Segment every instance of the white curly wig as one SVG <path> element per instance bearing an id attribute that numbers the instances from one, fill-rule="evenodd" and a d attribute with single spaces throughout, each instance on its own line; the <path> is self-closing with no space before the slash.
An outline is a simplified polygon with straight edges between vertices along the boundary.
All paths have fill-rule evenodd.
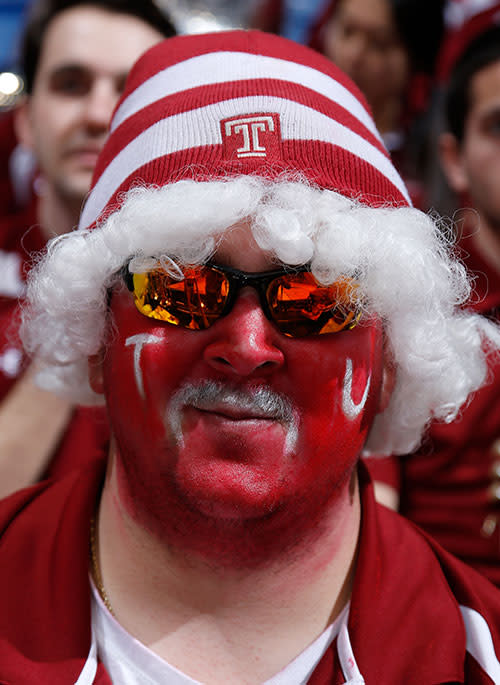
<path id="1" fill-rule="evenodd" d="M 108 289 L 116 282 L 120 268 L 132 257 L 176 256 L 183 264 L 205 262 L 213 253 L 220 235 L 237 222 L 249 218 L 256 243 L 276 260 L 287 265 L 309 264 L 316 278 L 327 285 L 343 274 L 355 275 L 368 310 L 382 316 L 397 373 L 396 386 L 387 410 L 376 418 L 364 454 L 408 453 L 418 445 L 423 430 L 431 418 L 452 421 L 470 394 L 485 382 L 487 372 L 486 353 L 500 347 L 499 329 L 481 317 L 460 307 L 471 296 L 465 268 L 454 259 L 447 237 L 433 219 L 413 208 L 370 208 L 333 191 L 319 189 L 298 181 L 272 181 L 253 176 L 241 176 L 222 181 L 200 182 L 185 180 L 159 188 L 138 187 L 129 191 L 121 207 L 94 230 L 82 230 L 53 239 L 44 258 L 32 271 L 28 286 L 28 304 L 25 309 L 22 333 L 27 350 L 46 365 L 41 375 L 42 386 L 83 403 L 94 403 L 101 398 L 93 394 L 87 382 L 87 358 L 100 350 L 110 324 L 107 318 Z"/>
<path id="2" fill-rule="evenodd" d="M 321 55 L 282 38 L 250 30 L 172 38 L 150 49 L 133 68 L 112 122 L 111 133 L 97 163 L 93 187 L 83 211 L 79 231 L 55 239 L 31 275 L 22 331 L 27 350 L 44 364 L 43 386 L 84 403 L 96 402 L 87 382 L 87 357 L 99 351 L 112 324 L 107 317 L 108 292 L 125 262 L 135 257 L 128 268 L 139 270 L 150 257 L 174 256 L 184 264 L 206 261 L 213 253 L 220 235 L 242 220 L 249 221 L 257 244 L 275 260 L 287 265 L 309 264 L 318 281 L 328 284 L 345 274 L 356 277 L 368 311 L 377 313 L 383 320 L 398 377 L 388 410 L 377 417 L 366 446 L 366 453 L 406 453 L 415 448 L 427 423 L 433 418 L 451 421 L 472 392 L 484 382 L 487 372 L 486 353 L 500 347 L 500 335 L 494 325 L 461 308 L 471 294 L 464 268 L 452 259 L 446 238 L 432 219 L 409 206 L 408 194 L 385 149 L 361 93 L 341 71 Z"/>

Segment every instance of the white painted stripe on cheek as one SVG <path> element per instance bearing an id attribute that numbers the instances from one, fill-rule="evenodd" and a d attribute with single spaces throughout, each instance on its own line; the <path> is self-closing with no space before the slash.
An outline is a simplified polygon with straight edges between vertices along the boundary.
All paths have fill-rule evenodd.
<path id="1" fill-rule="evenodd" d="M 288 456 L 294 453 L 296 449 L 298 439 L 299 427 L 299 416 L 297 411 L 293 411 L 293 417 L 288 426 L 286 434 L 285 445 L 285 455 Z"/>
<path id="2" fill-rule="evenodd" d="M 368 377 L 365 389 L 362 397 L 359 403 L 355 403 L 352 398 L 353 365 L 352 360 L 349 358 L 346 359 L 346 368 L 343 385 L 342 400 L 342 407 L 344 415 L 349 419 L 353 420 L 357 418 L 365 406 L 371 382 L 371 375 Z"/>
<path id="3" fill-rule="evenodd" d="M 142 399 L 144 399 L 145 395 L 142 372 L 140 361 L 143 347 L 145 345 L 153 343 L 161 342 L 162 338 L 154 335 L 146 334 L 137 334 L 126 339 L 125 344 L 126 347 L 133 345 L 134 347 L 134 370 L 137 389 Z"/>

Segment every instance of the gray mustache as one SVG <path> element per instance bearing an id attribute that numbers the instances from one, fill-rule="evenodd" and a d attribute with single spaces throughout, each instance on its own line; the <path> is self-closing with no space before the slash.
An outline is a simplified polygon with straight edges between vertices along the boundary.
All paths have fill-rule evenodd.
<path id="1" fill-rule="evenodd" d="M 181 414 L 183 407 L 190 406 L 202 410 L 217 410 L 222 411 L 236 408 L 260 418 L 275 420 L 283 424 L 288 428 L 289 438 L 287 442 L 294 443 L 297 432 L 297 424 L 296 413 L 291 402 L 286 397 L 267 387 L 261 386 L 251 390 L 241 388 L 228 384 L 208 380 L 196 385 L 189 383 L 180 387 L 172 397 L 167 412 L 166 421 L 176 437 L 178 443 L 182 441 Z"/>
<path id="2" fill-rule="evenodd" d="M 263 417 L 284 422 L 290 421 L 293 416 L 292 404 L 282 396 L 266 387 L 260 387 L 252 391 L 244 390 L 240 388 L 229 387 L 221 383 L 208 381 L 199 386 L 190 385 L 180 389 L 180 399 L 183 404 L 188 404 L 202 410 L 210 410 L 215 406 L 229 409 L 235 406 L 242 410 L 257 414 Z"/>

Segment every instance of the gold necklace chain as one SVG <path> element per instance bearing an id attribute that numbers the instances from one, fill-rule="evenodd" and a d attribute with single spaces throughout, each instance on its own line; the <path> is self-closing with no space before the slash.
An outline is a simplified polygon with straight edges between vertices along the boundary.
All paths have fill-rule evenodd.
<path id="1" fill-rule="evenodd" d="M 113 616 L 115 615 L 111 604 L 103 584 L 97 553 L 96 532 L 96 517 L 92 515 L 90 527 L 90 547 L 91 567 L 92 575 L 100 596 L 106 607 Z"/>

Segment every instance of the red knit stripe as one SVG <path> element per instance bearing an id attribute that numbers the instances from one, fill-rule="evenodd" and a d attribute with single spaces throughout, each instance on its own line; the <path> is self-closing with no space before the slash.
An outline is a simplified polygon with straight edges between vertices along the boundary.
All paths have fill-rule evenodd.
<path id="1" fill-rule="evenodd" d="M 159 72 L 183 61 L 201 55 L 216 52 L 243 52 L 281 59 L 315 69 L 331 77 L 353 93 L 367 111 L 369 109 L 361 92 L 344 73 L 322 55 L 302 45 L 292 43 L 288 40 L 275 36 L 270 40 L 270 35 L 256 31 L 236 31 L 234 32 L 224 32 L 204 35 L 202 41 L 198 35 L 176 37 L 155 46 L 147 53 L 147 58 L 140 61 L 129 78 L 122 99 L 124 99 L 147 80 Z M 293 54 L 289 51 L 293 45 Z"/>
<path id="2" fill-rule="evenodd" d="M 179 113 L 195 110 L 197 105 L 204 106 L 242 96 L 277 96 L 287 101 L 299 103 L 313 108 L 357 133 L 384 154 L 387 155 L 385 148 L 373 134 L 356 118 L 340 105 L 309 89 L 294 83 L 274 80 L 251 80 L 225 83 L 191 89 L 159 100 L 124 121 L 114 132 L 99 159 L 94 176 L 94 185 L 112 159 L 131 141 L 150 126 L 160 120 Z"/>
<path id="3" fill-rule="evenodd" d="M 115 116 L 115 126 L 96 166 L 92 192 L 82 215 L 82 226 L 93 222 L 98 214 L 106 214 L 127 189 L 136 183 L 161 186 L 189 177 L 206 180 L 253 173 L 275 179 L 284 172 L 298 173 L 314 184 L 357 198 L 369 205 L 389 204 L 408 205 L 406 190 L 376 132 L 362 96 L 349 79 L 324 57 L 282 38 L 256 32 L 235 31 L 201 36 L 183 36 L 160 43 L 145 54 L 133 69 L 123 98 Z"/>
<path id="4" fill-rule="evenodd" d="M 284 174 L 291 174 L 295 171 L 306 175 L 310 181 L 320 187 L 333 190 L 371 206 L 407 206 L 407 201 L 391 183 L 371 165 L 334 145 L 326 145 L 313 141 L 294 141 L 290 144 L 284 142 L 283 154 L 287 162 L 270 164 L 266 160 L 262 161 L 257 159 L 224 161 L 222 157 L 222 146 L 209 146 L 184 150 L 158 158 L 133 171 L 114 192 L 101 216 L 100 221 L 120 207 L 123 201 L 123 194 L 132 187 L 147 185 L 164 185 L 186 179 L 191 179 L 201 182 L 227 178 L 240 174 L 248 175 L 254 174 L 271 179 L 276 179 Z M 214 177 L 214 168 L 220 169 L 220 173 Z M 370 188 L 362 193 L 359 188 Z"/>

